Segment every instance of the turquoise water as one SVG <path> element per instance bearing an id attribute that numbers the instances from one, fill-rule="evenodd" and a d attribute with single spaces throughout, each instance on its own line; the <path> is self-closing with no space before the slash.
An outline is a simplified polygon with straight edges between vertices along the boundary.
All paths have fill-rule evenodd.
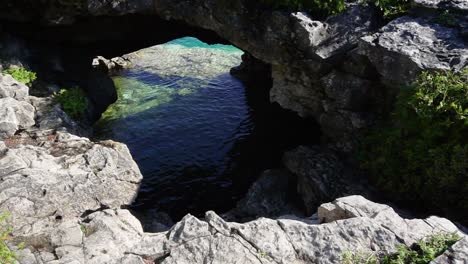
<path id="1" fill-rule="evenodd" d="M 155 209 L 169 213 L 176 220 L 187 213 L 202 214 L 208 210 L 225 211 L 233 207 L 238 200 L 244 196 L 249 186 L 264 169 L 278 166 L 282 153 L 286 148 L 295 146 L 303 138 L 311 138 L 313 132 L 301 126 L 302 122 L 295 115 L 283 112 L 276 106 L 269 105 L 267 87 L 259 83 L 257 87 L 246 88 L 242 82 L 229 74 L 229 69 L 240 64 L 242 51 L 232 46 L 206 44 L 194 38 L 184 38 L 129 54 L 133 66 L 113 78 L 120 99 L 107 110 L 94 128 L 99 139 L 111 139 L 126 143 L 139 166 L 144 177 L 137 200 L 133 206 L 139 210 Z"/>
<path id="2" fill-rule="evenodd" d="M 191 37 L 184 37 L 186 38 L 182 38 L 171 41 L 166 43 L 166 45 L 179 45 L 188 48 L 204 48 L 222 50 L 227 52 L 231 52 L 238 53 L 242 51 L 240 50 L 234 46 L 230 45 L 216 44 L 210 44 L 212 45 L 203 42 L 195 38 Z"/>

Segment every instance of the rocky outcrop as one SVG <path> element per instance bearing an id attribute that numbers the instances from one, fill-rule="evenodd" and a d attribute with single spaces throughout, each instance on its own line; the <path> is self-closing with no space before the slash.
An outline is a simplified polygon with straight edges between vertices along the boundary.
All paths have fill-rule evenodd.
<path id="1" fill-rule="evenodd" d="M 331 146 L 343 151 L 351 151 L 356 143 L 356 138 L 362 130 L 373 124 L 376 114 L 387 111 L 399 87 L 412 82 L 417 74 L 424 70 L 457 70 L 467 65 L 467 47 L 461 36 L 468 27 L 464 16 L 453 16 L 456 22 L 452 28 L 437 24 L 437 16 L 448 8 L 459 14 L 466 11 L 465 1 L 416 0 L 415 7 L 436 10 L 429 14 L 415 10 L 415 17 L 401 17 L 384 26 L 376 11 L 372 7 L 349 3 L 346 12 L 320 21 L 309 13 L 277 11 L 265 8 L 256 2 L 241 0 L 232 2 L 199 0 L 190 1 L 154 0 L 133 1 L 129 0 L 89 0 L 67 5 L 67 1 L 50 0 L 35 16 L 29 16 L 29 11 L 24 11 L 27 20 L 33 21 L 39 17 L 51 23 L 72 23 L 77 16 L 114 16 L 117 21 L 120 16 L 135 14 L 154 15 L 169 21 L 181 21 L 191 26 L 216 32 L 221 37 L 245 51 L 254 58 L 271 66 L 273 86 L 270 92 L 271 101 L 279 103 L 282 107 L 293 110 L 303 117 L 313 117 L 321 125 L 323 133 Z M 19 12 L 21 4 L 12 3 L 7 7 Z"/>
<path id="2" fill-rule="evenodd" d="M 322 206 L 325 210 L 319 210 L 319 217 L 329 222 L 321 224 L 298 220 L 261 218 L 244 224 L 225 221 L 213 212 L 207 212 L 204 220 L 188 215 L 166 232 L 158 233 L 145 233 L 137 219 L 126 210 L 105 210 L 93 213 L 83 218 L 62 219 L 56 222 L 51 236 L 52 250 L 45 249 L 37 250 L 28 246 L 19 252 L 24 256 L 23 263 L 94 263 L 98 264 L 117 263 L 291 263 L 339 263 L 341 254 L 346 251 L 369 253 L 378 255 L 393 253 L 398 245 L 409 245 L 430 235 L 445 232 L 456 232 L 465 237 L 449 220 L 432 216 L 424 220 L 400 218 L 390 207 L 371 202 L 360 196 L 350 196 Z M 458 251 L 458 257 L 462 257 L 463 239 L 445 254 Z"/>
<path id="3" fill-rule="evenodd" d="M 234 219 L 237 221 L 247 219 L 251 220 L 261 216 L 264 217 L 278 217 L 282 215 L 301 215 L 301 211 L 295 203 L 295 192 L 290 190 L 295 190 L 295 183 L 294 178 L 288 171 L 279 169 L 271 169 L 263 172 L 261 176 L 252 185 L 247 192 L 246 196 L 240 201 L 234 209 L 223 215 L 224 218 L 230 219 Z"/>
<path id="4" fill-rule="evenodd" d="M 337 154 L 325 148 L 317 146 L 301 146 L 285 153 L 283 157 L 283 164 L 297 179 L 296 190 L 302 201 L 308 215 L 313 213 L 320 204 L 343 196 L 354 194 L 361 194 L 369 197 L 373 197 L 373 192 L 369 187 L 354 176 L 352 171 L 343 162 Z"/>
<path id="5" fill-rule="evenodd" d="M 1 200 L 0 211 L 10 211 L 15 228 L 15 235 L 20 236 L 45 233 L 49 232 L 50 222 L 54 222 L 58 219 L 74 217 L 103 208 L 117 208 L 132 202 L 142 177 L 126 146 L 122 144 L 109 141 L 96 144 L 91 142 L 87 139 L 78 137 L 65 133 L 57 133 L 36 135 L 32 138 L 16 138 L 0 143 L 2 145 L 0 161 L 0 179 Z"/>
<path id="6" fill-rule="evenodd" d="M 78 127 L 63 127 L 67 124 L 75 125 L 70 119 L 51 98 L 36 98 L 28 95 L 28 87 L 14 80 L 11 76 L 0 74 L 0 89 L 1 95 L 0 112 L 8 114 L 0 117 L 0 131 L 5 132 L 0 143 L 0 211 L 11 213 L 11 224 L 14 229 L 13 235 L 17 238 L 28 239 L 32 244 L 39 243 L 45 247 L 53 246 L 55 242 L 52 232 L 54 224 L 61 220 L 85 215 L 104 208 L 119 208 L 132 202 L 135 197 L 142 177 L 138 168 L 125 145 L 110 141 L 94 143 L 88 139 L 69 134 L 66 130 L 79 131 Z"/>
<path id="7" fill-rule="evenodd" d="M 408 85 L 422 70 L 459 70 L 466 66 L 468 62 L 468 48 L 465 43 L 458 35 L 457 29 L 444 27 L 438 24 L 432 23 L 427 19 L 421 18 L 401 17 L 391 22 L 383 28 L 376 34 L 362 38 L 359 48 L 359 52 L 369 58 L 381 76 L 383 81 L 399 85 Z"/>
<path id="8" fill-rule="evenodd" d="M 417 7 L 421 7 L 433 9 L 446 9 L 463 12 L 468 12 L 468 2 L 467 2 L 463 0 L 452 0 L 448 1 L 444 0 L 414 0 L 414 5 Z"/>
<path id="9" fill-rule="evenodd" d="M 34 108 L 30 103 L 26 101 L 28 94 L 28 87 L 25 85 L 16 81 L 9 75 L 0 74 L 0 139 L 2 139 L 13 136 L 19 129 L 25 129 L 34 125 Z"/>
<path id="10" fill-rule="evenodd" d="M 103 71 L 108 74 L 112 75 L 128 66 L 130 63 L 129 61 L 122 57 L 116 57 L 109 60 L 101 56 L 97 56 L 99 57 L 94 58 L 92 62 L 93 67 Z"/>
<path id="11" fill-rule="evenodd" d="M 456 243 L 449 249 L 443 254 L 435 259 L 436 260 L 431 261 L 430 264 L 463 264 L 467 262 L 468 258 L 468 239 L 465 235 L 465 237 Z"/>

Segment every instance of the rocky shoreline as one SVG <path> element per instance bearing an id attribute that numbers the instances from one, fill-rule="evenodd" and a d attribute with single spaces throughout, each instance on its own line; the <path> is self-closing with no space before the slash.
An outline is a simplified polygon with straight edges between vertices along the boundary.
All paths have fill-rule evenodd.
<path id="1" fill-rule="evenodd" d="M 272 101 L 305 117 L 312 117 L 319 122 L 326 138 L 322 147 L 301 146 L 285 154 L 283 162 L 287 171 L 270 171 L 265 173 L 233 211 L 223 216 L 227 219 L 255 219 L 246 223 L 228 222 L 213 212 L 207 212 L 204 220 L 188 215 L 171 227 L 161 224 L 160 228 L 168 231 L 156 233 L 144 232 L 142 225 L 126 208 L 137 195 L 142 176 L 125 145 L 112 141 L 94 142 L 76 135 L 87 135 L 84 130 L 64 113 L 51 97 L 30 96 L 28 87 L 5 74 L 0 75 L 0 210 L 12 213 L 9 223 L 14 229 L 9 246 L 20 255 L 20 263 L 223 263 L 339 263 L 344 251 L 369 253 L 377 255 L 393 253 L 399 244 L 409 246 L 421 239 L 442 232 L 457 232 L 462 238 L 432 263 L 467 263 L 468 236 L 449 220 L 433 216 L 426 219 L 404 219 L 388 206 L 372 202 L 356 194 L 372 197 L 371 191 L 358 181 L 338 154 L 353 151 L 357 136 L 387 110 L 398 88 L 409 83 L 423 70 L 460 70 L 468 64 L 467 31 L 468 6 L 456 3 L 447 7 L 458 12 L 457 27 L 433 22 L 440 7 L 435 0 L 416 0 L 412 14 L 383 24 L 371 7 L 351 4 L 344 13 L 320 22 L 301 12 L 295 13 L 253 10 L 244 0 L 225 8 L 220 1 L 195 0 L 191 1 L 158 0 L 152 1 L 108 1 L 88 0 L 85 8 L 80 6 L 46 12 L 48 16 L 39 18 L 21 9 L 23 4 L 8 6 L 12 13 L 23 12 L 25 21 L 44 20 L 58 24 L 71 23 L 79 16 L 119 16 L 131 14 L 152 14 L 168 20 L 182 21 L 192 26 L 211 30 L 248 53 L 238 74 L 253 68 L 272 73 L 273 85 L 269 95 Z M 299 214 L 285 199 L 287 192 L 277 186 L 286 185 L 292 173 L 297 177 L 296 188 L 308 216 L 279 216 L 283 214 Z M 13 18 L 1 8 L 0 17 L 8 19 Z M 256 219 L 259 215 L 274 217 Z M 102 59 L 95 64 L 102 65 Z"/>
<path id="2" fill-rule="evenodd" d="M 321 204 L 315 211 L 317 201 L 331 198 L 318 195 L 342 195 L 331 190 L 345 190 L 336 182 L 342 182 L 337 158 L 313 148 L 301 147 L 286 154 L 285 161 L 287 168 L 307 180 L 299 184 L 310 218 L 287 215 L 276 218 L 260 218 L 243 224 L 225 221 L 214 212 L 207 212 L 205 218 L 201 219 L 188 215 L 171 227 L 161 227 L 169 230 L 158 233 L 145 233 L 141 224 L 125 207 L 131 203 L 135 197 L 142 177 L 126 146 L 113 141 L 95 142 L 68 133 L 57 113 L 50 111 L 46 120 L 41 108 L 33 107 L 35 101 L 48 99 L 29 96 L 27 87 L 8 76 L 0 74 L 0 85 L 2 106 L 5 111 L 1 116 L 14 115 L 5 120 L 15 120 L 11 126 L 1 126 L 5 131 L 0 147 L 0 210 L 12 213 L 9 223 L 14 229 L 9 246 L 18 253 L 20 263 L 142 263 L 339 263 L 343 252 L 349 251 L 379 255 L 394 252 L 398 244 L 408 246 L 425 237 L 443 232 L 456 232 L 462 237 L 451 249 L 431 263 L 463 263 L 468 257 L 468 237 L 447 219 L 436 217 L 424 219 L 403 219 L 389 206 L 371 202 L 361 196 L 350 196 L 338 199 L 331 203 Z M 272 181 L 272 172 L 266 173 L 266 180 L 260 179 L 251 189 L 247 198 L 239 204 L 241 215 L 260 215 L 294 213 L 286 202 L 281 182 L 288 179 L 287 172 L 276 172 L 279 182 Z M 328 179 L 319 179 L 325 169 L 334 168 L 337 174 Z M 54 124 L 46 128 L 40 125 L 44 124 Z M 32 113 L 23 118 L 32 108 Z M 61 111 L 59 107 L 54 107 L 55 111 Z M 226 214 L 227 219 L 234 216 Z"/>

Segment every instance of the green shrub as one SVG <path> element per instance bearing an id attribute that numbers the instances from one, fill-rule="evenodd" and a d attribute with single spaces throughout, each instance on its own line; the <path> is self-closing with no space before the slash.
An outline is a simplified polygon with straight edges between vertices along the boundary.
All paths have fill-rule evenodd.
<path id="1" fill-rule="evenodd" d="M 324 16 L 333 15 L 341 12 L 345 10 L 345 0 L 259 0 L 264 4 L 265 4 L 274 8 L 284 8 L 294 10 L 306 10 L 311 12 L 316 15 L 320 16 Z"/>
<path id="2" fill-rule="evenodd" d="M 340 255 L 341 262 L 339 263 L 344 264 L 378 264 L 379 262 L 378 258 L 374 254 L 370 254 L 361 252 L 353 252 L 348 250 L 344 252 Z"/>
<path id="3" fill-rule="evenodd" d="M 81 89 L 77 87 L 74 87 L 69 89 L 62 89 L 54 95 L 55 99 L 61 104 L 64 110 L 68 115 L 74 119 L 81 119 L 87 109 L 88 105 L 88 101 L 85 95 Z"/>
<path id="4" fill-rule="evenodd" d="M 407 12 L 411 5 L 411 1 L 409 0 L 361 0 L 361 2 L 373 4 L 374 5 L 380 9 L 385 17 L 394 17 L 399 16 Z"/>
<path id="5" fill-rule="evenodd" d="M 443 209 L 437 213 L 448 213 L 453 216 L 462 216 L 468 209 L 468 144 L 468 69 L 456 74 L 450 72 L 422 73 L 412 87 L 402 89 L 396 101 L 395 108 L 389 119 L 370 131 L 363 141 L 359 155 L 362 167 L 368 172 L 371 180 L 374 184 L 396 200 L 404 201 L 422 208 Z"/>
<path id="6" fill-rule="evenodd" d="M 439 234 L 429 237 L 428 239 L 422 240 L 417 243 L 410 248 L 405 246 L 398 247 L 397 253 L 384 257 L 381 262 L 383 264 L 402 264 L 406 263 L 417 264 L 426 264 L 430 262 L 442 254 L 451 246 L 461 238 L 455 233 L 451 234 Z"/>
<path id="7" fill-rule="evenodd" d="M 3 71 L 3 73 L 9 74 L 13 76 L 12 77 L 18 81 L 23 83 L 29 86 L 31 86 L 33 82 L 37 79 L 36 73 L 29 71 L 24 68 L 20 67 L 11 67 L 8 69 Z"/>
<path id="8" fill-rule="evenodd" d="M 431 236 L 425 239 L 422 239 L 410 247 L 403 245 L 397 246 L 397 252 L 393 254 L 387 255 L 378 254 L 379 258 L 375 253 L 364 253 L 357 251 L 344 251 L 340 257 L 340 264 L 417 264 L 427 264 L 436 258 L 441 255 L 461 238 L 457 233 L 439 233 Z"/>
<path id="9" fill-rule="evenodd" d="M 0 216 L 0 263 L 5 264 L 12 264 L 17 263 L 17 257 L 15 253 L 10 250 L 6 244 L 6 243 L 10 238 L 10 233 L 12 232 L 11 227 L 5 225 L 6 220 L 9 218 L 9 214 L 3 213 L 1 213 Z"/>

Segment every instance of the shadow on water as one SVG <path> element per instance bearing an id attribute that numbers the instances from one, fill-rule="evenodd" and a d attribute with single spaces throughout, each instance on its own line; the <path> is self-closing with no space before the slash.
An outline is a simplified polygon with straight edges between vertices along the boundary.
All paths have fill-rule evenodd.
<path id="1" fill-rule="evenodd" d="M 102 118 L 95 126 L 95 138 L 100 139 L 110 139 L 124 143 L 128 146 L 144 177 L 137 198 L 131 209 L 142 215 L 155 211 L 168 213 L 173 220 L 178 220 L 188 213 L 201 217 L 208 209 L 222 213 L 234 208 L 236 204 L 246 193 L 249 187 L 264 170 L 281 167 L 281 158 L 284 151 L 302 144 L 318 143 L 320 136 L 319 127 L 312 120 L 305 120 L 269 101 L 269 90 L 272 84 L 271 76 L 259 76 L 258 80 L 245 84 L 228 73 L 230 68 L 239 64 L 242 52 L 233 46 L 219 45 L 209 45 L 194 38 L 181 38 L 160 46 L 155 46 L 129 55 L 133 60 L 133 67 L 120 73 L 113 78 L 119 99 L 103 113 Z"/>
<path id="2" fill-rule="evenodd" d="M 144 177 L 138 196 L 131 208 L 140 213 L 150 210 L 162 211 L 169 214 L 176 221 L 188 213 L 201 216 L 208 210 L 214 210 L 220 213 L 230 210 L 243 197 L 250 186 L 265 169 L 280 167 L 283 152 L 298 145 L 318 142 L 320 135 L 319 129 L 313 121 L 300 119 L 296 114 L 282 109 L 279 105 L 270 103 L 268 93 L 272 82 L 260 82 L 246 87 L 238 80 L 227 73 L 206 82 L 214 87 L 199 90 L 195 95 L 183 96 L 175 95 L 170 103 L 163 103 L 147 110 L 114 120 L 108 120 L 102 124 L 105 128 L 96 128 L 97 136 L 103 138 L 109 137 L 127 144 L 139 166 Z M 152 74 L 153 80 L 142 78 L 142 82 L 168 82 L 168 79 Z M 220 84 L 231 87 L 229 89 L 218 89 Z M 197 83 L 201 81 L 191 78 L 190 82 Z M 140 72 L 140 76 L 147 76 L 146 72 Z M 139 76 L 133 73 L 132 77 Z"/>

